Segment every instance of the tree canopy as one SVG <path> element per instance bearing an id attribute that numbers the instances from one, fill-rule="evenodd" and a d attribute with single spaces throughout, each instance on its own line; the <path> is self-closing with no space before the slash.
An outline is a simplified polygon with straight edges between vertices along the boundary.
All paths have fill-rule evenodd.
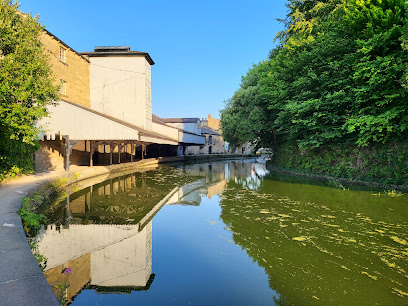
<path id="1" fill-rule="evenodd" d="M 221 113 L 221 125 L 224 136 L 233 146 L 253 139 L 259 147 L 275 147 L 283 143 L 290 142 L 305 150 L 329 144 L 343 143 L 366 146 L 376 143 L 384 143 L 390 140 L 401 140 L 407 136 L 408 122 L 408 113 L 407 70 L 408 66 L 406 9 L 404 0 L 323 0 L 290 0 L 287 5 L 289 13 L 283 21 L 284 29 L 276 35 L 277 46 L 273 48 L 266 60 L 252 67 L 242 79 L 240 87 L 226 104 Z"/>
<path id="2" fill-rule="evenodd" d="M 36 125 L 37 120 L 48 115 L 47 106 L 57 100 L 58 87 L 54 85 L 51 69 L 47 61 L 47 57 L 43 51 L 43 47 L 39 39 L 39 35 L 43 29 L 37 18 L 33 18 L 29 15 L 24 15 L 18 11 L 19 3 L 6 0 L 0 0 L 0 180 L 8 175 L 22 171 L 29 171 L 32 167 L 32 154 L 35 150 L 38 136 L 40 130 Z"/>

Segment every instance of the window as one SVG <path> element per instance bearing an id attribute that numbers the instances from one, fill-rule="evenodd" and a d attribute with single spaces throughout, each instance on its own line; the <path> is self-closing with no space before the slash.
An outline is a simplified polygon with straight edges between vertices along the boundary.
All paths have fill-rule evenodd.
<path id="1" fill-rule="evenodd" d="M 65 95 L 67 94 L 67 90 L 66 81 L 62 80 L 60 80 L 60 94 Z"/>
<path id="2" fill-rule="evenodd" d="M 66 49 L 62 47 L 60 47 L 60 49 L 59 58 L 61 62 L 66 63 Z"/>

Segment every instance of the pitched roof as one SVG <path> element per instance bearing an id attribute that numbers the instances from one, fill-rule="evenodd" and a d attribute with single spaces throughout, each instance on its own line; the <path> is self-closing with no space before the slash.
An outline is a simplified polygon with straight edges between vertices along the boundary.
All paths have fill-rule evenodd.
<path id="1" fill-rule="evenodd" d="M 89 63 L 89 60 L 83 56 L 82 55 L 82 54 L 78 52 L 71 47 L 69 46 L 56 36 L 50 32 L 48 30 L 44 29 L 44 32 L 56 40 L 60 43 L 65 47 L 72 51 L 73 52 L 79 57 L 85 61 Z"/>
<path id="2" fill-rule="evenodd" d="M 130 50 L 130 47 L 126 46 L 105 46 L 103 47 L 96 47 L 95 46 L 94 51 L 85 52 L 81 52 L 78 54 L 91 57 L 95 57 L 116 56 L 144 56 L 149 63 L 150 65 L 154 65 L 155 63 L 147 52 L 133 51 Z"/>
<path id="3" fill-rule="evenodd" d="M 165 123 L 196 123 L 200 121 L 200 119 L 198 118 L 161 118 L 161 120 Z"/>
<path id="4" fill-rule="evenodd" d="M 201 133 L 203 134 L 218 135 L 222 135 L 219 132 L 208 127 L 204 126 L 202 127 L 201 128 Z"/>
<path id="5" fill-rule="evenodd" d="M 151 131 L 146 130 L 141 127 L 135 125 L 125 121 L 105 114 L 90 108 L 70 101 L 63 99 L 60 100 L 63 101 L 67 103 L 77 107 L 83 109 L 100 116 L 118 123 L 133 129 L 137 130 L 141 136 L 142 135 L 148 137 L 156 138 L 174 142 L 175 140 L 164 135 Z"/>
<path id="6" fill-rule="evenodd" d="M 165 123 L 162 118 L 161 118 L 158 116 L 154 114 L 152 114 L 152 122 L 160 124 L 165 125 Z"/>

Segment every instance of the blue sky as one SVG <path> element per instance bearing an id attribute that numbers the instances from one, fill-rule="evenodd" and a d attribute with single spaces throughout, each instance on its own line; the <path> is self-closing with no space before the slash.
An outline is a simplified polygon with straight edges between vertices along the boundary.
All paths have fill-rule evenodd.
<path id="1" fill-rule="evenodd" d="M 273 40 L 276 34 L 283 26 L 274 19 L 286 17 L 285 1 L 264 0 L 242 1 L 216 1 L 210 0 L 204 1 L 152 0 L 146 1 L 128 0 L 106 1 L 90 1 L 20 0 L 20 11 L 30 12 L 34 15 L 40 14 L 40 19 L 47 29 L 78 52 L 93 50 L 94 46 L 109 46 L 118 45 L 130 46 L 132 50 L 148 52 L 156 64 L 152 68 L 152 112 L 162 117 L 206 117 L 208 113 L 218 118 L 225 101 L 239 88 L 241 78 L 252 65 L 264 60 L 274 45 Z"/>

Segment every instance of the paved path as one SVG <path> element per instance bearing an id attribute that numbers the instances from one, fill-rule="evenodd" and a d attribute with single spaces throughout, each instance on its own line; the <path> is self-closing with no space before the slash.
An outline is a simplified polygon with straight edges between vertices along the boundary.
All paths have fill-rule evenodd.
<path id="1" fill-rule="evenodd" d="M 27 242 L 21 220 L 16 212 L 21 207 L 22 199 L 30 193 L 39 188 L 41 184 L 52 178 L 59 176 L 62 173 L 54 172 L 45 174 L 25 176 L 0 185 L 0 305 L 60 305 L 57 300 L 46 280 L 33 255 Z M 15 226 L 8 227 L 4 224 L 11 224 Z"/>

